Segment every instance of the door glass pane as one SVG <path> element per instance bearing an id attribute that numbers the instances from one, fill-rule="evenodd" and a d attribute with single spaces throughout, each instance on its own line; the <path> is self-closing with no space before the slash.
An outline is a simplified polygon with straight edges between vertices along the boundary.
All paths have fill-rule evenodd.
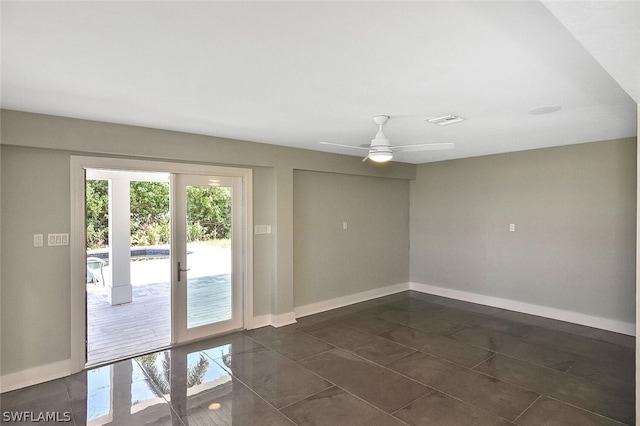
<path id="1" fill-rule="evenodd" d="M 209 185 L 187 186 L 187 269 L 187 329 L 229 320 L 232 318 L 232 263 L 231 248 L 232 217 L 231 213 L 232 193 L 231 187 L 220 185 L 219 181 L 211 179 Z"/>

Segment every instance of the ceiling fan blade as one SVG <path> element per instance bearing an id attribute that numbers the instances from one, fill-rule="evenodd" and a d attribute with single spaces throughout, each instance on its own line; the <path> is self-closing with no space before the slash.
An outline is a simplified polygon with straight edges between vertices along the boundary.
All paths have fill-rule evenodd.
<path id="1" fill-rule="evenodd" d="M 327 142 L 321 141 L 320 144 L 324 145 L 337 146 L 337 147 L 350 148 L 362 150 L 367 150 L 370 148 L 366 147 L 356 146 L 343 144 L 339 144 L 330 142 Z"/>
<path id="2" fill-rule="evenodd" d="M 455 149 L 455 144 L 451 143 L 435 143 L 433 144 L 419 144 L 396 146 L 392 146 L 393 150 L 398 152 L 402 151 L 404 152 L 415 151 L 425 151 L 438 150 L 451 149 Z"/>

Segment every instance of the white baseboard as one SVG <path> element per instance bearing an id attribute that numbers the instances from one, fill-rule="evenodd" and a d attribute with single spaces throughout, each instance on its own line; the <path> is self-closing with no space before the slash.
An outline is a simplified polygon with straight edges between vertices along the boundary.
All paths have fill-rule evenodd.
<path id="1" fill-rule="evenodd" d="M 635 324 L 580 313 L 566 310 L 495 297 L 430 285 L 411 282 L 410 289 L 415 291 L 490 306 L 524 313 L 568 322 L 615 332 L 632 336 L 636 336 Z"/>
<path id="2" fill-rule="evenodd" d="M 250 328 L 257 328 L 269 325 L 279 327 L 295 323 L 297 317 L 301 317 L 409 290 L 505 309 L 597 328 L 633 336 L 636 335 L 635 324 L 593 316 L 576 312 L 484 295 L 425 284 L 412 282 L 398 284 L 297 307 L 292 312 L 276 315 L 265 315 L 253 317 Z M 6 392 L 71 375 L 71 360 L 61 361 L 0 376 L 0 393 Z"/>
<path id="3" fill-rule="evenodd" d="M 270 315 L 270 314 L 253 317 L 250 325 L 247 329 L 253 329 L 271 325 L 275 327 L 280 327 L 296 323 L 296 318 L 314 314 L 377 298 L 409 290 L 411 285 L 408 283 L 402 283 L 350 295 L 340 297 L 307 305 L 294 308 L 294 312 L 276 315 Z"/>
<path id="4" fill-rule="evenodd" d="M 0 377 L 0 392 L 2 393 L 41 383 L 70 375 L 71 360 L 65 360 L 57 362 L 32 368 L 4 375 Z"/>
<path id="5" fill-rule="evenodd" d="M 296 323 L 296 316 L 294 312 L 288 312 L 288 313 L 276 315 L 271 315 L 271 325 L 275 327 L 280 327 Z"/>
<path id="6" fill-rule="evenodd" d="M 409 283 L 402 283 L 349 295 L 340 297 L 306 305 L 294 308 L 295 317 L 302 317 L 330 310 L 365 301 L 372 299 L 389 295 L 408 290 L 410 289 Z"/>
<path id="7" fill-rule="evenodd" d="M 267 315 L 257 316 L 252 318 L 251 323 L 247 328 L 248 329 L 254 329 L 263 327 L 271 325 L 272 319 L 272 315 L 268 314 Z"/>
<path id="8" fill-rule="evenodd" d="M 296 322 L 296 317 L 294 312 L 284 313 L 286 314 L 273 315 L 269 314 L 255 317 L 253 317 L 250 327 L 247 327 L 247 329 L 254 329 L 263 327 L 268 326 L 280 327 L 292 324 Z"/>

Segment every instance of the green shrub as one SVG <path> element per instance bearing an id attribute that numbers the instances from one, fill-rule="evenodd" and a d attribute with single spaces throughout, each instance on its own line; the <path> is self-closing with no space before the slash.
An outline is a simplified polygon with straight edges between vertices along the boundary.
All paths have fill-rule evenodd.
<path id="1" fill-rule="evenodd" d="M 131 219 L 131 246 L 142 246 L 166 244 L 170 243 L 170 236 L 169 213 L 167 212 L 158 222 L 138 224 L 135 220 Z"/>
<path id="2" fill-rule="evenodd" d="M 86 200 L 87 236 L 87 246 L 90 248 L 99 248 L 108 246 L 108 182 L 105 180 L 87 180 L 85 192 Z"/>
<path id="3" fill-rule="evenodd" d="M 135 182 L 131 182 L 130 202 L 131 216 L 130 220 L 131 244 L 137 246 L 168 244 L 170 240 L 169 184 L 159 182 Z M 187 241 L 203 241 L 215 239 L 229 239 L 231 235 L 231 190 L 227 187 L 204 187 L 197 186 L 188 188 L 187 223 Z M 108 246 L 108 180 L 86 180 L 86 191 L 87 243 L 88 248 L 98 248 Z"/>

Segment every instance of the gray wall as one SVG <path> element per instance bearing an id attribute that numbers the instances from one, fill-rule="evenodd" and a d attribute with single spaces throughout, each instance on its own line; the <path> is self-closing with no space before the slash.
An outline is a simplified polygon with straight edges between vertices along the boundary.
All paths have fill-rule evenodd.
<path id="1" fill-rule="evenodd" d="M 271 224 L 275 234 L 254 237 L 254 316 L 289 313 L 295 307 L 404 282 L 408 280 L 578 312 L 628 322 L 634 319 L 635 223 L 635 139 L 588 144 L 420 165 L 394 163 L 381 167 L 361 163 L 359 158 L 181 133 L 2 110 L 0 156 L 0 280 L 0 374 L 7 374 L 70 359 L 69 247 L 32 247 L 33 233 L 70 232 L 70 158 L 71 154 L 139 158 L 248 167 L 254 170 L 254 224 Z M 385 242 L 369 232 L 372 223 L 389 222 L 382 228 Z M 347 268 L 344 276 L 332 280 L 336 262 Z M 370 258 L 389 267 L 371 270 Z M 516 233 L 508 232 L 508 223 L 516 223 Z M 410 231 L 411 249 L 407 249 L 407 227 Z M 350 224 L 346 232 L 340 228 L 344 220 Z M 410 226 L 406 221 L 410 198 Z M 327 202 L 311 209 L 321 198 Z M 327 255 L 314 258 L 314 250 Z"/>
<path id="2" fill-rule="evenodd" d="M 1 167 L 2 181 L 1 268 L 1 365 L 3 374 L 12 366 L 36 366 L 69 358 L 70 318 L 69 252 L 68 247 L 33 247 L 33 233 L 44 233 L 69 232 L 70 210 L 69 181 L 70 177 L 69 156 L 63 152 L 2 146 Z"/>
<path id="3" fill-rule="evenodd" d="M 409 181 L 370 177 L 357 177 L 340 174 L 303 171 L 294 171 L 294 306 L 299 307 L 338 297 L 409 281 Z M 347 230 L 342 228 L 346 220 Z"/>
<path id="4" fill-rule="evenodd" d="M 274 232 L 270 235 L 256 235 L 254 239 L 254 316 L 286 314 L 294 311 L 293 248 L 293 204 L 294 170 L 326 171 L 343 175 L 346 183 L 358 176 L 377 176 L 406 182 L 415 177 L 415 165 L 393 163 L 382 168 L 362 163 L 358 157 L 346 156 L 182 133 L 2 110 L 0 188 L 2 211 L 1 219 L 0 358 L 0 374 L 4 375 L 67 360 L 70 356 L 70 246 L 33 248 L 33 233 L 70 232 L 70 155 L 105 155 L 120 158 L 139 158 L 207 164 L 249 167 L 254 171 L 254 224 L 271 224 Z M 334 294 L 325 290 L 327 299 L 343 296 L 344 288 Z M 408 273 L 405 269 L 394 281 L 406 280 Z"/>
<path id="5" fill-rule="evenodd" d="M 565 310 L 630 323 L 635 323 L 636 144 L 634 138 L 418 165 L 416 180 L 411 183 L 411 282 L 436 286 Z M 516 224 L 516 232 L 509 232 L 510 223 Z"/>

